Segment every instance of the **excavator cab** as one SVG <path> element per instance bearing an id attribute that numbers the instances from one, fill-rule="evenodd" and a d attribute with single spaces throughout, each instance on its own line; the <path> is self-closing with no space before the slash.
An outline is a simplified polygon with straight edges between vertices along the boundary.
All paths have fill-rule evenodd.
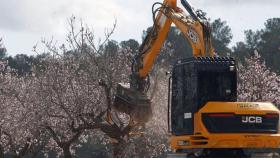
<path id="1" fill-rule="evenodd" d="M 243 158 L 253 153 L 264 152 L 276 152 L 280 145 L 279 134 L 279 110 L 272 103 L 254 102 L 237 102 L 237 72 L 234 58 L 224 57 L 194 57 L 177 61 L 173 68 L 171 79 L 169 83 L 169 92 L 168 117 L 169 130 L 173 136 L 170 138 L 171 146 L 177 153 L 182 152 L 189 154 L 195 153 L 203 157 L 234 157 Z M 261 149 L 266 148 L 266 150 Z M 229 154 L 229 156 L 224 155 Z"/>
<path id="2" fill-rule="evenodd" d="M 220 101 L 235 102 L 237 99 L 237 78 L 236 67 L 235 62 L 233 58 L 221 57 L 194 57 L 189 59 L 178 60 L 174 66 L 172 73 L 172 84 L 169 85 L 172 91 L 171 100 L 171 108 L 169 104 L 171 111 L 171 129 L 173 135 L 190 135 L 194 134 L 194 114 L 198 112 L 207 102 L 212 101 Z"/>

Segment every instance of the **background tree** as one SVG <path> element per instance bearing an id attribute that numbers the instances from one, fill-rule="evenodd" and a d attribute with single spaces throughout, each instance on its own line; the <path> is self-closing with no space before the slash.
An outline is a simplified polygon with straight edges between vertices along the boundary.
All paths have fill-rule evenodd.
<path id="1" fill-rule="evenodd" d="M 232 35 L 230 27 L 227 25 L 226 21 L 222 21 L 220 18 L 215 20 L 210 24 L 212 31 L 212 40 L 213 46 L 215 50 L 216 53 L 220 56 L 230 56 L 231 52 L 231 50 L 229 47 L 229 45 L 232 39 L 233 35 Z"/>
<path id="2" fill-rule="evenodd" d="M 259 52 L 266 62 L 267 66 L 271 68 L 273 70 L 278 73 L 280 73 L 280 64 L 278 59 L 280 59 L 280 18 L 271 18 L 273 19 L 268 19 L 265 24 L 265 28 L 260 31 L 260 39 L 258 44 L 258 48 Z"/>
<path id="3" fill-rule="evenodd" d="M 280 104 L 280 76 L 275 73 L 268 68 L 266 66 L 265 62 L 262 61 L 260 56 L 256 50 L 254 56 L 251 57 L 245 60 L 245 64 L 239 66 L 239 70 L 238 75 L 239 73 L 238 88 L 238 100 L 241 101 L 256 101 L 265 102 L 263 101 L 271 102 L 278 106 L 279 108 Z"/>
<path id="4" fill-rule="evenodd" d="M 130 40 L 120 42 L 120 46 L 123 48 L 129 48 L 133 54 L 134 54 L 138 53 L 139 45 L 139 44 L 136 40 L 132 39 L 128 39 Z"/>
<path id="5" fill-rule="evenodd" d="M 32 56 L 29 56 L 25 54 L 18 54 L 13 57 L 10 56 L 5 58 L 8 62 L 9 67 L 10 67 L 15 70 L 16 70 L 19 75 L 25 75 L 29 73 L 31 73 L 32 69 L 32 67 L 36 59 Z"/>
<path id="6" fill-rule="evenodd" d="M 244 61 L 245 58 L 249 58 L 254 55 L 254 50 L 257 50 L 269 68 L 277 73 L 279 73 L 280 65 L 278 61 L 280 52 L 280 42 L 279 44 L 280 38 L 280 28 L 279 26 L 280 22 L 280 18 L 271 18 L 273 19 L 268 19 L 265 23 L 265 28 L 258 30 L 254 31 L 250 30 L 245 31 L 245 42 L 238 42 L 236 46 L 233 47 L 233 55 L 242 61 Z"/>
<path id="7" fill-rule="evenodd" d="M 2 38 L 0 38 L 0 59 L 2 59 L 6 57 L 6 49 L 3 44 Z"/>
<path id="8" fill-rule="evenodd" d="M 258 49 L 258 44 L 260 40 L 260 36 L 261 32 L 259 31 L 253 32 L 255 31 L 250 30 L 246 30 L 245 32 L 244 30 L 245 38 L 245 42 L 237 42 L 235 46 L 233 47 L 233 51 L 232 56 L 236 58 L 237 60 L 242 62 L 243 63 L 244 63 L 246 58 L 250 58 L 250 57 L 254 56 L 254 51 Z"/>

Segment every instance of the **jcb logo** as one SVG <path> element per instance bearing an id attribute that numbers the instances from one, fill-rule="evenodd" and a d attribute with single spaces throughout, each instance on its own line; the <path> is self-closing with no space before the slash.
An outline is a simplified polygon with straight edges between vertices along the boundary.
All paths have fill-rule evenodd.
<path id="1" fill-rule="evenodd" d="M 191 27 L 188 31 L 188 35 L 191 40 L 195 43 L 199 42 L 198 41 L 198 35 Z"/>
<path id="2" fill-rule="evenodd" d="M 262 117 L 254 116 L 242 116 L 242 123 L 252 123 L 261 124 L 262 122 Z"/>

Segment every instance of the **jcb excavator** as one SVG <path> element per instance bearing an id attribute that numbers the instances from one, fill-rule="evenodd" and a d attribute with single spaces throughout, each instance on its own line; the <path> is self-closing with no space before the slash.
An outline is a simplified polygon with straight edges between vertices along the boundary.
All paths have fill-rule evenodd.
<path id="1" fill-rule="evenodd" d="M 205 16 L 202 11 L 194 11 L 186 0 L 180 0 L 183 6 L 189 14 L 185 14 L 183 10 L 177 6 L 177 0 L 164 0 L 164 3 L 155 3 L 153 6 L 153 16 L 154 24 L 140 48 L 139 52 L 135 57 L 132 66 L 132 71 L 129 84 L 119 84 L 117 88 L 117 93 L 115 97 L 114 106 L 117 110 L 129 114 L 136 123 L 143 123 L 147 122 L 152 114 L 151 109 L 151 102 L 147 96 L 147 92 L 149 87 L 149 80 L 148 76 L 159 51 L 168 33 L 170 27 L 172 23 L 178 28 L 189 42 L 193 51 L 193 57 L 185 59 L 178 60 L 173 67 L 172 74 L 169 83 L 168 104 L 168 129 L 172 135 L 170 139 L 171 148 L 175 153 L 168 156 L 177 158 L 182 157 L 229 157 L 241 158 L 246 157 L 253 152 L 264 152 L 279 151 L 280 145 L 279 114 L 279 109 L 271 103 L 267 102 L 237 102 L 237 72 L 235 60 L 233 58 L 216 56 L 211 42 L 211 30 Z"/>

